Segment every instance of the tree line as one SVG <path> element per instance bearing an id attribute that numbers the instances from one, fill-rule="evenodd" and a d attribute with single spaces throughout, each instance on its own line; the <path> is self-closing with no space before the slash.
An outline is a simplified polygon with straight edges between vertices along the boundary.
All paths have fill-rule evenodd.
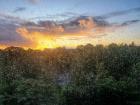
<path id="1" fill-rule="evenodd" d="M 94 46 L 90 44 L 85 45 L 81 45 L 74 49 L 69 49 L 62 47 L 54 49 L 44 49 L 43 51 L 30 49 L 26 50 L 22 48 L 18 47 L 9 47 L 0 51 L 0 105 L 140 105 L 140 46 L 137 46 L 133 43 L 129 45 L 125 44 L 116 45 L 118 44 L 111 44 L 107 46 L 99 45 Z"/>

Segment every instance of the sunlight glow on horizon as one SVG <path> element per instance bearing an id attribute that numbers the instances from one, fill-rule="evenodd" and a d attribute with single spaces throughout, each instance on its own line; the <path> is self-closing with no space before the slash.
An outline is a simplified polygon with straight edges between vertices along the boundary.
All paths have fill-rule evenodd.
<path id="1" fill-rule="evenodd" d="M 113 43 L 119 44 L 124 43 L 128 44 L 134 41 L 138 45 L 140 45 L 140 29 L 139 31 L 140 25 L 140 4 L 139 0 L 108 0 L 107 1 L 103 0 L 68 0 L 70 1 L 62 0 L 54 0 L 52 3 L 52 0 L 37 0 L 37 2 L 33 0 L 13 0 L 15 1 L 7 0 L 0 0 L 0 50 L 10 46 L 14 46 L 21 47 L 26 49 L 30 48 L 33 49 L 56 48 L 58 47 L 75 48 L 79 45 L 84 45 L 88 43 L 95 45 L 100 44 L 107 45 Z"/>

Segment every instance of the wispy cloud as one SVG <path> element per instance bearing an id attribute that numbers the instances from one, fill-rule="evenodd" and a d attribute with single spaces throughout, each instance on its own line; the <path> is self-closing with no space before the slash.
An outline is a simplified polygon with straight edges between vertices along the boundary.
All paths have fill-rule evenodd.
<path id="1" fill-rule="evenodd" d="M 113 12 L 99 16 L 95 16 L 98 18 L 100 18 L 104 19 L 118 16 L 126 15 L 132 13 L 140 12 L 140 7 L 136 8 L 134 8 L 126 10 L 118 11 Z"/>
<path id="2" fill-rule="evenodd" d="M 140 20 L 128 20 L 130 21 L 126 21 L 121 24 L 121 26 L 126 26 L 140 22 Z"/>
<path id="3" fill-rule="evenodd" d="M 27 9 L 24 7 L 17 7 L 13 12 L 15 13 L 25 11 Z"/>
<path id="4" fill-rule="evenodd" d="M 6 14 L 2 13 L 0 13 L 0 44 L 7 45 L 14 45 L 29 46 L 36 48 L 39 46 L 43 45 L 45 47 L 51 44 L 48 43 L 53 43 L 53 46 L 62 45 L 68 42 L 68 41 L 77 40 L 85 38 L 100 38 L 109 34 L 113 32 L 119 28 L 127 26 L 136 23 L 140 22 L 140 20 L 138 19 L 133 19 L 128 21 L 124 20 L 122 23 L 118 23 L 114 24 L 107 21 L 107 18 L 128 14 L 130 12 L 139 12 L 140 8 L 133 8 L 135 9 L 130 9 L 128 10 L 115 12 L 104 15 L 98 16 L 86 16 L 73 13 L 70 13 L 71 15 L 72 16 L 68 15 L 69 13 L 65 13 L 60 16 L 68 18 L 62 21 L 55 21 L 44 18 L 41 20 L 36 21 L 26 20 Z M 24 10 L 24 8 L 17 8 L 16 12 Z"/>
<path id="5" fill-rule="evenodd" d="M 29 3 L 36 4 L 40 2 L 42 0 L 27 0 Z"/>

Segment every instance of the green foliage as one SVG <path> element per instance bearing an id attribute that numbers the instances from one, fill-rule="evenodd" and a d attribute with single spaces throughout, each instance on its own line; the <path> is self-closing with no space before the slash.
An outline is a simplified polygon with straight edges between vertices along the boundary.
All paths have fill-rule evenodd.
<path id="1" fill-rule="evenodd" d="M 140 58 L 140 47 L 134 44 L 128 45 L 123 45 L 111 44 L 105 47 L 101 45 L 94 46 L 90 44 L 83 46 L 79 46 L 75 49 L 55 48 L 57 49 L 45 49 L 44 51 L 32 50 L 25 50 L 21 48 L 15 47 L 10 47 L 0 51 L 0 105 L 140 105 Z"/>

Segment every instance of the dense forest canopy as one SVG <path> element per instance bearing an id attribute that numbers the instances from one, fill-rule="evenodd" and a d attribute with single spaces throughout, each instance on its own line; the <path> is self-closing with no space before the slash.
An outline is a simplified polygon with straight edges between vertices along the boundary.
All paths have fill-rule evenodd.
<path id="1" fill-rule="evenodd" d="M 81 45 L 74 49 L 59 48 L 53 49 L 45 49 L 42 51 L 29 49 L 27 50 L 17 47 L 9 47 L 0 51 L 0 105 L 140 105 L 140 46 L 137 46 L 133 43 L 129 45 L 125 44 L 118 45 L 116 44 L 111 44 L 107 46 L 99 45 L 94 46 L 90 44 L 84 45 L 86 46 Z"/>

